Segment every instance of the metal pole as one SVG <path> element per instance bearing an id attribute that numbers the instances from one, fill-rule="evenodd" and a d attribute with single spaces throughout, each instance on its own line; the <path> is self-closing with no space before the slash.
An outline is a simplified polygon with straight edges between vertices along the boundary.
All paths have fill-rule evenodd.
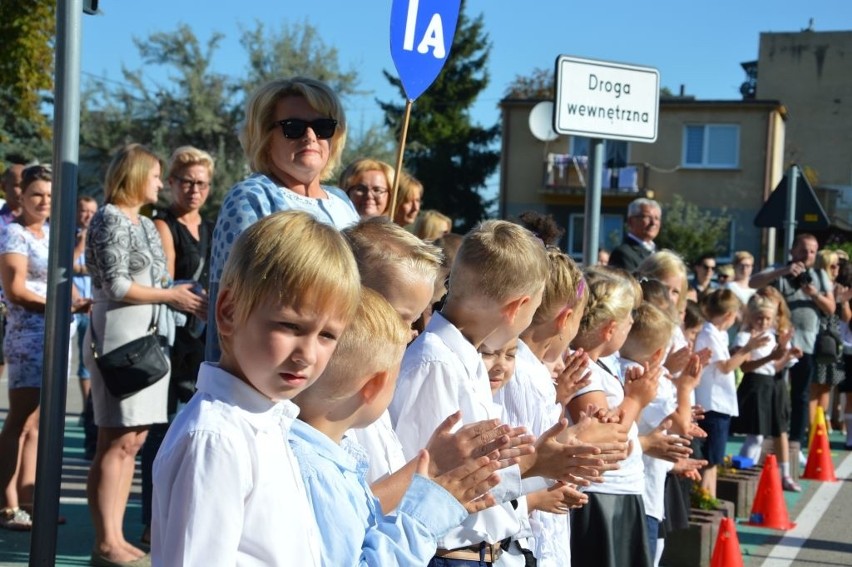
<path id="1" fill-rule="evenodd" d="M 587 267 L 593 265 L 597 262 L 599 246 L 601 200 L 602 184 L 603 148 L 604 144 L 602 139 L 591 138 L 589 148 L 589 165 L 590 177 L 585 202 L 584 235 L 583 251 L 584 263 Z"/>
<path id="2" fill-rule="evenodd" d="M 797 223 L 796 219 L 797 195 L 797 180 L 799 172 L 798 166 L 793 164 L 788 173 L 788 187 L 787 200 L 786 219 L 784 223 L 785 231 L 785 241 L 784 257 L 786 258 L 793 246 Z"/>
<path id="3" fill-rule="evenodd" d="M 61 478 L 71 316 L 71 275 L 75 229 L 79 139 L 80 80 L 80 51 L 82 0 L 57 1 L 57 10 L 55 78 L 53 198 L 51 207 L 48 267 L 48 283 L 45 314 L 44 358 L 34 510 L 34 522 L 30 551 L 30 566 L 51 566 L 55 564 L 57 527 Z"/>

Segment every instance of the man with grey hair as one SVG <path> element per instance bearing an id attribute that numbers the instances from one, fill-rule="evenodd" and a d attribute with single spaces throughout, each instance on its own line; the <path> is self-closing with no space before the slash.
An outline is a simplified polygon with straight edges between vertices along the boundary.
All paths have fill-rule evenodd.
<path id="1" fill-rule="evenodd" d="M 628 205 L 627 224 L 628 231 L 622 243 L 612 251 L 608 265 L 622 268 L 632 273 L 643 260 L 655 252 L 656 247 L 653 241 L 659 233 L 661 225 L 661 207 L 657 201 L 645 198 L 637 198 Z"/>

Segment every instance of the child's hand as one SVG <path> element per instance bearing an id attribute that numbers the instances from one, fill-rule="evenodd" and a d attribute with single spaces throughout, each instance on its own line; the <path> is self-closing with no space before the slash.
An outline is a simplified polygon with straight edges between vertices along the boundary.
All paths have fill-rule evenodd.
<path id="1" fill-rule="evenodd" d="M 600 449 L 592 445 L 583 443 L 574 437 L 566 443 L 559 441 L 568 427 L 567 419 L 563 418 L 539 437 L 535 445 L 535 454 L 527 458 L 526 476 L 541 476 L 549 479 L 570 481 L 575 477 L 584 478 L 588 480 L 597 479 L 600 475 L 598 469 L 606 465 L 605 461 L 599 457 Z"/>
<path id="2" fill-rule="evenodd" d="M 702 439 L 707 437 L 709 435 L 696 423 L 694 422 L 690 424 L 689 430 L 687 433 L 690 437 L 695 438 L 700 438 Z"/>
<path id="3" fill-rule="evenodd" d="M 430 472 L 434 477 L 459 466 L 469 459 L 487 455 L 496 450 L 501 451 L 499 459 L 504 467 L 514 464 L 516 458 L 533 452 L 534 437 L 526 434 L 525 428 L 514 428 L 500 423 L 498 419 L 485 420 L 463 426 L 456 433 L 451 433 L 452 428 L 461 420 L 461 415 L 458 411 L 448 417 L 436 428 L 426 447 L 432 457 L 430 461 Z"/>
<path id="4" fill-rule="evenodd" d="M 684 443 L 686 441 L 682 436 L 666 434 L 666 430 L 670 428 L 672 424 L 672 420 L 668 419 L 663 422 L 649 434 L 641 437 L 643 449 L 644 453 L 652 457 L 676 463 L 681 459 L 689 457 L 692 453 L 692 449 Z"/>
<path id="5" fill-rule="evenodd" d="M 565 362 L 565 367 L 555 380 L 556 390 L 556 401 L 565 406 L 574 394 L 590 384 L 588 369 L 590 361 L 587 354 L 582 349 L 578 349 L 566 357 Z"/>
<path id="6" fill-rule="evenodd" d="M 665 362 L 664 365 L 672 375 L 676 375 L 684 370 L 692 354 L 691 348 L 688 345 L 670 353 Z"/>
<path id="7" fill-rule="evenodd" d="M 626 398 L 631 398 L 642 408 L 648 405 L 657 395 L 657 391 L 658 381 L 662 373 L 662 369 L 659 365 L 651 369 L 646 365 L 644 369 L 640 367 L 635 367 L 629 368 L 625 374 L 625 380 L 624 389 Z"/>
<path id="8" fill-rule="evenodd" d="M 708 461 L 689 458 L 677 460 L 672 470 L 673 473 L 698 482 L 701 480 L 700 470 L 708 465 Z"/>
<path id="9" fill-rule="evenodd" d="M 758 335 L 752 334 L 749 339 L 747 343 L 742 347 L 746 352 L 750 352 L 765 345 L 769 343 L 770 337 L 766 332 L 762 332 Z"/>
<path id="10" fill-rule="evenodd" d="M 692 405 L 692 417 L 694 421 L 700 421 L 704 419 L 705 415 L 705 410 L 700 404 Z"/>
<path id="11" fill-rule="evenodd" d="M 500 479 L 496 471 L 499 466 L 496 453 L 491 455 L 469 460 L 460 466 L 440 475 L 432 477 L 433 481 L 441 486 L 456 498 L 470 514 L 483 510 L 496 504 L 494 497 L 487 492 L 499 483 Z M 426 449 L 419 451 L 416 472 L 421 475 L 430 478 L 429 472 L 430 464 L 429 453 Z"/>
<path id="12" fill-rule="evenodd" d="M 697 354 L 693 354 L 690 358 L 680 377 L 674 381 L 676 389 L 681 392 L 686 391 L 691 392 L 697 387 L 700 382 L 702 369 L 700 358 Z"/>
<path id="13" fill-rule="evenodd" d="M 789 344 L 792 339 L 794 333 L 793 329 L 789 329 L 785 331 L 778 334 L 777 339 L 778 345 L 785 348 L 789 347 Z"/>
<path id="14" fill-rule="evenodd" d="M 570 509 L 578 508 L 588 502 L 588 496 L 583 493 L 578 491 L 570 485 L 563 482 L 559 481 L 550 488 L 527 495 L 529 509 L 542 511 L 560 515 L 567 514 Z"/>
<path id="15" fill-rule="evenodd" d="M 567 428 L 560 440 L 567 443 L 570 437 L 574 437 L 584 443 L 595 445 L 600 447 L 601 445 L 618 444 L 622 445 L 627 443 L 627 432 L 623 431 L 619 423 L 615 422 L 600 421 L 581 412 L 579 421 L 575 424 Z"/>
<path id="16" fill-rule="evenodd" d="M 700 362 L 702 367 L 706 367 L 711 357 L 712 353 L 709 347 L 694 352 L 699 356 Z"/>

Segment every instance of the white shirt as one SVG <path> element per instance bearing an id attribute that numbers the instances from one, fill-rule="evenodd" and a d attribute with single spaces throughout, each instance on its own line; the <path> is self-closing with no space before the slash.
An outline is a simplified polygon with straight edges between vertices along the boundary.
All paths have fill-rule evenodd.
<path id="1" fill-rule="evenodd" d="M 660 521 L 664 519 L 664 500 L 666 475 L 673 467 L 673 463 L 647 455 L 643 453 L 643 460 L 645 475 L 645 484 L 643 494 L 643 501 L 646 515 L 650 516 Z M 664 376 L 660 376 L 656 397 L 642 411 L 637 421 L 639 435 L 647 435 L 655 429 L 669 416 L 677 410 L 677 392 L 675 386 L 664 369 Z M 639 366 L 639 364 L 623 357 L 620 362 L 623 371 L 632 366 Z"/>
<path id="2" fill-rule="evenodd" d="M 537 438 L 555 424 L 564 414 L 564 409 L 556 400 L 556 391 L 550 371 L 533 353 L 523 341 L 519 340 L 517 344 L 514 375 L 494 396 L 494 401 L 504 407 L 505 421 L 513 426 L 526 426 Z M 566 515 L 557 515 L 537 510 L 530 515 L 529 522 L 533 537 L 533 551 L 540 567 L 570 567 L 570 540 L 569 523 Z"/>
<path id="3" fill-rule="evenodd" d="M 749 361 L 755 361 L 770 355 L 777 345 L 777 341 L 774 333 L 770 331 L 763 334 L 769 339 L 766 345 L 757 348 L 751 351 Z M 775 367 L 774 361 L 768 361 L 768 362 L 751 371 L 751 373 L 773 376 L 777 373 Z M 747 344 L 752 335 L 748 332 L 741 332 L 736 334 L 735 343 L 735 347 L 742 347 Z"/>
<path id="4" fill-rule="evenodd" d="M 463 424 L 501 417 L 501 408 L 493 403 L 487 372 L 479 354 L 471 343 L 467 341 L 460 331 L 439 313 L 435 313 L 424 331 L 407 350 L 403 359 L 394 396 L 389 408 L 391 419 L 407 460 L 413 458 L 420 449 L 425 447 L 435 429 L 448 416 L 460 409 Z M 520 532 L 521 527 L 510 501 L 519 497 L 523 493 L 518 465 L 499 471 L 501 482 L 490 492 L 500 504 L 469 516 L 462 524 L 439 539 L 438 548 L 453 549 L 483 543 L 495 543 Z"/>
<path id="5" fill-rule="evenodd" d="M 718 362 L 722 362 L 730 359 L 728 336 L 727 332 L 720 330 L 710 322 L 706 322 L 696 338 L 695 351 L 705 348 L 710 348 L 711 353 L 709 361 L 703 370 L 700 382 L 695 391 L 696 401 L 708 411 L 713 411 L 731 416 L 739 416 L 734 372 L 723 373 L 719 368 Z"/>
<path id="6" fill-rule="evenodd" d="M 593 483 L 583 491 L 617 495 L 642 494 L 644 489 L 644 470 L 641 445 L 638 440 L 638 427 L 635 420 L 628 432 L 628 441 L 632 442 L 631 452 L 625 460 L 620 462 L 620 468 L 616 470 L 603 472 L 603 483 Z M 624 399 L 624 387 L 614 375 L 600 367 L 599 363 L 592 363 L 590 367 L 589 379 L 591 383 L 576 393 L 572 399 L 594 391 L 603 391 L 606 397 L 608 409 L 619 407 Z M 607 367 L 616 372 L 615 368 Z"/>
<path id="7" fill-rule="evenodd" d="M 723 287 L 732 291 L 740 300 L 745 306 L 751 297 L 755 294 L 757 290 L 746 286 L 745 288 L 733 280 L 726 283 Z"/>
<path id="8" fill-rule="evenodd" d="M 299 409 L 290 401 L 273 402 L 237 378 L 215 365 L 203 363 L 200 368 L 197 386 L 198 391 L 170 426 L 153 466 L 152 564 L 159 566 L 188 565 L 231 565 L 251 567 L 300 565 L 319 566 L 321 540 L 297 463 L 288 443 L 289 431 Z"/>
<path id="9" fill-rule="evenodd" d="M 369 462 L 369 469 L 366 476 L 369 485 L 386 478 L 407 464 L 399 439 L 393 429 L 389 412 L 385 411 L 379 419 L 365 428 L 352 429 L 347 432 L 346 436 L 356 441 L 367 454 Z"/>

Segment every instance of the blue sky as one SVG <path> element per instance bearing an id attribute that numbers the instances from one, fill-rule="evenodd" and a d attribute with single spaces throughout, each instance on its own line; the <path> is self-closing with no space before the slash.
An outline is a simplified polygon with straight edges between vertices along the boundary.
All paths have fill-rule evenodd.
<path id="1" fill-rule="evenodd" d="M 687 93 L 702 99 L 736 99 L 745 76 L 739 63 L 757 58 L 760 32 L 795 32 L 807 27 L 813 17 L 815 31 L 852 30 L 852 4 L 847 0 L 719 0 L 715 2 L 610 0 L 584 3 L 561 0 L 467 0 L 467 15 L 482 14 L 492 47 L 489 64 L 491 83 L 471 111 L 474 119 L 488 126 L 500 119 L 497 105 L 511 79 L 539 67 L 552 68 L 558 54 L 638 64 L 658 68 L 662 85 L 676 91 L 684 84 Z M 392 0 L 314 0 L 306 3 L 289 0 L 100 0 L 101 16 L 84 16 L 82 54 L 83 81 L 90 74 L 121 81 L 121 65 L 136 69 L 141 65 L 131 38 L 144 38 L 153 32 L 174 30 L 180 22 L 190 25 L 203 42 L 214 30 L 226 35 L 216 56 L 216 70 L 239 76 L 245 67 L 245 54 L 238 42 L 241 26 L 250 28 L 257 19 L 274 29 L 285 23 L 309 22 L 319 28 L 325 42 L 338 48 L 342 66 L 357 68 L 362 88 L 372 93 L 346 101 L 347 116 L 353 127 L 381 122 L 382 115 L 373 99 L 390 100 L 398 96 L 382 76 L 382 69 L 394 70 L 389 48 L 389 20 Z M 145 71 L 148 78 L 161 82 L 166 77 L 153 69 Z"/>

